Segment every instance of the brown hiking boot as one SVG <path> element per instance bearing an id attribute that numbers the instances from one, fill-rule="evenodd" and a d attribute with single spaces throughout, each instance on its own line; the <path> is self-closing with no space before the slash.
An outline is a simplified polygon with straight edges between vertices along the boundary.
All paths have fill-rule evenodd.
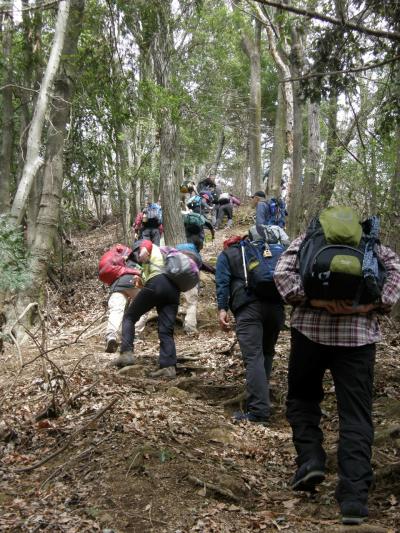
<path id="1" fill-rule="evenodd" d="M 176 377 L 176 371 L 175 366 L 170 366 L 168 367 L 161 368 L 158 370 L 150 373 L 149 376 L 152 378 L 160 378 L 175 379 Z"/>
<path id="2" fill-rule="evenodd" d="M 114 366 L 118 368 L 124 368 L 122 367 L 133 365 L 135 360 L 134 361 L 134 356 L 132 351 L 128 351 L 126 352 L 120 353 L 119 356 L 114 359 L 110 362 L 110 366 Z"/>

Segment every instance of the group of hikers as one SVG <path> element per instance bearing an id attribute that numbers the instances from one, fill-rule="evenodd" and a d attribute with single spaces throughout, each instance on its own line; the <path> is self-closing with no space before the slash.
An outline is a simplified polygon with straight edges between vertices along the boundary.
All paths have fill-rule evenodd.
<path id="1" fill-rule="evenodd" d="M 373 437 L 372 409 L 373 377 L 376 344 L 381 338 L 378 319 L 379 314 L 388 313 L 400 297 L 400 259 L 394 252 L 379 242 L 379 218 L 371 217 L 362 223 L 351 207 L 341 206 L 325 208 L 310 224 L 306 232 L 290 242 L 285 230 L 286 206 L 281 198 L 267 198 L 263 190 L 252 194 L 252 204 L 255 209 L 255 223 L 245 236 L 233 236 L 225 240 L 215 268 L 216 292 L 219 324 L 224 331 L 231 328 L 231 312 L 245 368 L 246 384 L 246 409 L 233 414 L 233 421 L 268 425 L 271 408 L 269 385 L 276 342 L 285 320 L 285 304 L 292 306 L 286 415 L 291 427 L 296 454 L 297 469 L 290 483 L 293 490 L 312 492 L 325 478 L 326 457 L 320 425 L 324 373 L 329 369 L 334 382 L 339 419 L 338 467 L 339 478 L 336 494 L 344 524 L 361 524 L 368 516 L 367 498 L 372 479 L 371 452 Z M 149 377 L 172 379 L 176 377 L 176 349 L 174 339 L 174 328 L 181 293 L 191 301 L 191 326 L 196 323 L 199 269 L 213 272 L 213 268 L 203 262 L 200 253 L 205 238 L 192 239 L 186 230 L 187 242 L 174 248 L 162 247 L 154 228 L 145 228 L 130 249 L 121 245 L 113 252 L 115 272 L 111 272 L 105 259 L 100 267 L 100 278 L 109 283 L 112 278 L 110 302 L 115 298 L 115 307 L 110 307 L 106 346 L 106 352 L 117 352 L 117 330 L 122 320 L 120 353 L 111 363 L 116 369 L 134 364 L 134 340 L 148 311 L 155 307 L 158 315 L 158 334 L 160 342 L 159 367 Z M 204 189 L 212 189 L 222 198 L 212 179 L 196 188 L 193 183 L 186 184 L 183 192 L 190 195 L 186 205 L 193 210 L 183 215 L 202 214 L 206 203 L 211 213 L 217 204 L 211 228 L 218 228 L 224 217 L 232 220 L 232 203 L 207 204 Z M 198 206 L 193 202 L 196 196 L 201 198 Z"/>

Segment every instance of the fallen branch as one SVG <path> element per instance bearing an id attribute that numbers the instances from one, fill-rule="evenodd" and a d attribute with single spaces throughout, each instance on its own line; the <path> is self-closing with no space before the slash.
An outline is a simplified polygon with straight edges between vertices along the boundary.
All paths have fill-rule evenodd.
<path id="1" fill-rule="evenodd" d="M 206 482 L 192 475 L 187 475 L 187 479 L 196 485 L 212 491 L 225 497 L 234 500 L 232 501 L 240 502 L 240 498 L 239 498 L 230 490 L 219 486 L 215 484 L 210 482 Z"/>
<path id="2" fill-rule="evenodd" d="M 20 473 L 33 471 L 43 465 L 57 456 L 68 448 L 78 434 L 84 431 L 89 426 L 94 422 L 104 415 L 120 398 L 119 396 L 116 396 L 103 408 L 98 411 L 94 417 L 74 431 L 63 446 L 48 456 L 37 462 L 32 465 L 26 467 L 20 468 L 13 470 L 14 473 Z"/>

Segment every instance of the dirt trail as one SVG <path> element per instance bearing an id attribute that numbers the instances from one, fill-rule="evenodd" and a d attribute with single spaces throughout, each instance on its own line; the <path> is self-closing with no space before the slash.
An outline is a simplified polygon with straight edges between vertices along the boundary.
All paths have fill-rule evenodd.
<path id="1" fill-rule="evenodd" d="M 255 531 L 322 532 L 349 531 L 340 525 L 334 494 L 336 480 L 335 455 L 337 420 L 332 381 L 326 376 L 323 425 L 329 457 L 327 478 L 315 496 L 294 493 L 287 487 L 295 467 L 290 431 L 284 416 L 289 331 L 281 333 L 274 364 L 272 388 L 274 410 L 270 426 L 266 428 L 246 424 L 232 425 L 229 414 L 240 406 L 244 383 L 243 368 L 233 333 L 221 333 L 216 326 L 216 311 L 213 280 L 207 274 L 202 278 L 198 336 L 186 336 L 178 322 L 176 334 L 179 361 L 177 380 L 157 381 L 147 378 L 148 372 L 157 366 L 157 338 L 154 321 L 148 324 L 144 338 L 136 343 L 137 364 L 125 373 L 106 368 L 110 355 L 104 353 L 103 337 L 106 294 L 96 280 L 97 259 L 104 248 L 115 242 L 116 226 L 110 225 L 75 241 L 65 268 L 67 279 L 62 293 L 49 285 L 49 306 L 45 309 L 46 325 L 35 332 L 35 340 L 53 351 L 41 356 L 35 344 L 23 351 L 24 368 L 20 371 L 15 350 L 8 343 L 1 357 L 0 482 L 0 531 L 103 532 L 242 532 Z M 400 373 L 397 358 L 399 341 L 398 327 L 387 319 L 384 324 L 386 334 L 377 358 L 375 403 L 374 414 L 377 433 L 374 459 L 377 481 L 371 496 L 369 526 L 350 528 L 352 532 L 395 532 L 400 521 L 400 478 L 399 453 Z M 218 233 L 217 244 L 208 243 L 204 255 L 211 260 L 227 234 L 223 231 Z"/>

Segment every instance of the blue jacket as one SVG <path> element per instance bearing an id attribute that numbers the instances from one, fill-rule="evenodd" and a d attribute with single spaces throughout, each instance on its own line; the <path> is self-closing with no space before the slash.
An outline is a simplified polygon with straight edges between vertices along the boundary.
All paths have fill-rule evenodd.
<path id="1" fill-rule="evenodd" d="M 256 296 L 252 294 L 246 289 L 240 244 L 234 244 L 222 252 L 218 257 L 216 267 L 216 290 L 218 309 L 228 310 L 230 308 L 234 314 L 240 307 L 256 300 Z"/>
<path id="2" fill-rule="evenodd" d="M 285 220 L 287 213 L 285 203 L 282 199 L 276 199 L 274 198 L 270 200 L 261 200 L 257 203 L 256 212 L 256 226 L 265 225 L 277 225 L 281 227 L 285 227 Z M 256 230 L 261 234 L 259 230 Z"/>

